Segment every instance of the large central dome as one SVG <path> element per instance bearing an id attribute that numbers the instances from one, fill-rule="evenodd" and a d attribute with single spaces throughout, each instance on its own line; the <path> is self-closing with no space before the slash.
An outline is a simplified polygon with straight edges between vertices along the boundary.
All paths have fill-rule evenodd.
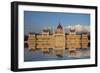
<path id="1" fill-rule="evenodd" d="M 59 24 L 57 27 L 57 29 L 63 29 L 63 27 Z"/>

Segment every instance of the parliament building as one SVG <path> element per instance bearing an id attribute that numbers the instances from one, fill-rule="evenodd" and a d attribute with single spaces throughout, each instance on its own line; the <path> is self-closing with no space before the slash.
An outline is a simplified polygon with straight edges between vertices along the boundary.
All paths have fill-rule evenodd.
<path id="1" fill-rule="evenodd" d="M 65 49 L 69 49 L 69 50 L 77 48 L 88 48 L 88 45 L 89 41 L 87 32 L 85 32 L 80 35 L 81 34 L 76 34 L 76 33 L 75 29 L 70 29 L 70 30 L 66 35 L 63 28 L 59 23 L 57 27 L 58 28 L 56 28 L 52 34 L 51 34 L 49 29 L 42 29 L 44 30 L 40 33 L 42 34 L 38 34 L 31 32 L 28 34 L 28 41 L 27 39 L 28 48 L 31 49 L 36 50 L 34 49 L 41 48 L 43 52 L 44 51 L 48 51 L 49 49 L 50 48 L 51 48 L 57 52 L 58 51 L 62 51 L 62 53 L 63 53 Z"/>

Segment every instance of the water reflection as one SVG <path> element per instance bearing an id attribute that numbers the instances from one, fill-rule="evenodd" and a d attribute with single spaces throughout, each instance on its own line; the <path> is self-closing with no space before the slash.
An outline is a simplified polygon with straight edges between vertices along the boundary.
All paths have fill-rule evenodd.
<path id="1" fill-rule="evenodd" d="M 73 48 L 73 46 L 71 47 L 71 44 L 70 47 L 72 48 L 64 48 L 65 49 L 59 48 L 37 48 L 33 49 L 25 48 L 24 53 L 25 51 L 24 56 L 24 61 L 41 61 L 56 60 L 63 60 L 78 59 L 85 59 L 90 58 L 90 49 L 88 43 L 87 44 L 85 43 L 83 47 L 83 44 L 80 44 L 81 48 Z"/>

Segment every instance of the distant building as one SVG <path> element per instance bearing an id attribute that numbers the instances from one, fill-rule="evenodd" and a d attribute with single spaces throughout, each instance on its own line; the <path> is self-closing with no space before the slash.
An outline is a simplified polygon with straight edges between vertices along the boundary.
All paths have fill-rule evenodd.
<path id="1" fill-rule="evenodd" d="M 75 29 L 70 29 L 70 32 L 67 34 L 64 33 L 64 30 L 62 26 L 61 25 L 60 23 L 52 34 L 50 34 L 50 29 L 43 29 L 42 33 L 38 34 L 30 32 L 28 36 L 28 40 L 27 41 L 29 48 L 29 49 L 33 49 L 34 50 L 38 48 L 41 48 L 43 52 L 45 52 L 49 51 L 49 48 L 54 48 L 52 49 L 56 51 L 55 52 L 59 54 L 60 53 L 64 53 L 64 49 L 67 48 L 69 49 L 82 48 L 80 47 L 84 48 L 88 48 L 87 45 L 89 41 L 87 33 L 83 33 L 82 35 L 76 34 L 76 33 Z"/>

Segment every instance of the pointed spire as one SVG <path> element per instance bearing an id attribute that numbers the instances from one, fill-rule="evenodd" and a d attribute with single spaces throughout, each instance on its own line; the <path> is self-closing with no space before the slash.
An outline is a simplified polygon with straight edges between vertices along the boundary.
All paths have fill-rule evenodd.
<path id="1" fill-rule="evenodd" d="M 57 29 L 61 28 L 59 29 L 63 29 L 60 23 L 60 19 L 57 27 Z"/>
<path id="2" fill-rule="evenodd" d="M 60 24 L 60 18 L 59 20 L 59 26 Z"/>

